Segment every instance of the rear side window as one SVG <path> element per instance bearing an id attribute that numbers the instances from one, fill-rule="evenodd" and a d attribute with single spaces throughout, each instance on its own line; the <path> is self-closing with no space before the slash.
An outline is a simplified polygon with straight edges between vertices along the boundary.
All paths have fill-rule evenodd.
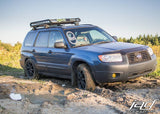
<path id="1" fill-rule="evenodd" d="M 26 37 L 24 42 L 24 46 L 33 46 L 36 35 L 36 32 L 29 32 Z"/>
<path id="2" fill-rule="evenodd" d="M 48 42 L 49 32 L 40 32 L 37 38 L 35 45 L 35 47 L 48 47 Z"/>
<path id="3" fill-rule="evenodd" d="M 54 43 L 57 42 L 64 42 L 64 40 L 62 34 L 58 31 L 52 31 L 51 33 L 50 31 L 49 43 L 49 47 L 54 47 Z"/>

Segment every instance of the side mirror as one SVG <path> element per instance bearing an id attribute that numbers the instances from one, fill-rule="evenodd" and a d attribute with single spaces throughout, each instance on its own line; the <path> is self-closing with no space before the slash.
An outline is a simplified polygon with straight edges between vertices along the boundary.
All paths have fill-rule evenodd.
<path id="1" fill-rule="evenodd" d="M 118 40 L 117 36 L 112 36 L 113 39 L 117 41 L 118 41 Z"/>
<path id="2" fill-rule="evenodd" d="M 63 42 L 55 42 L 54 45 L 55 48 L 67 48 L 66 44 Z"/>

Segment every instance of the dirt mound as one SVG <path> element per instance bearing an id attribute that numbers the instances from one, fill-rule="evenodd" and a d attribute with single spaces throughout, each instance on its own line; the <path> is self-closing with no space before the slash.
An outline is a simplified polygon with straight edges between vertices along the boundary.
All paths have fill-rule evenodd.
<path id="1" fill-rule="evenodd" d="M 45 78 L 38 81 L 32 80 L 32 81 L 24 79 L 16 78 L 9 76 L 0 77 L 0 113 L 57 113 L 68 113 L 68 114 L 73 112 L 78 113 L 129 113 L 129 109 L 134 101 L 139 101 L 144 102 L 148 102 L 152 101 L 156 99 L 160 99 L 160 79 L 155 79 L 145 78 L 143 77 L 126 82 L 122 83 L 121 82 L 113 83 L 109 83 L 103 87 L 96 87 L 96 90 L 92 92 L 81 90 L 76 88 L 72 88 L 69 80 L 64 80 L 52 78 Z M 19 93 L 23 96 L 21 101 L 15 101 L 10 99 L 9 96 L 10 93 Z M 160 113 L 160 100 L 157 100 L 151 109 L 156 113 Z"/>

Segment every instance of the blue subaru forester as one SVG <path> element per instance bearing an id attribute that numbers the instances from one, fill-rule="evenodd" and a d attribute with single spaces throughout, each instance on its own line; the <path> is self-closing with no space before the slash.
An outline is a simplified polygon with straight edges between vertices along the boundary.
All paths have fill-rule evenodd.
<path id="1" fill-rule="evenodd" d="M 117 42 L 116 37 L 113 37 L 99 27 L 93 25 L 85 24 L 79 25 L 80 19 L 78 18 L 69 18 L 65 19 L 49 19 L 40 21 L 32 22 L 30 25 L 33 29 L 29 31 L 23 43 L 21 51 L 21 58 L 20 62 L 25 72 L 25 76 L 31 79 L 38 79 L 40 76 L 45 75 L 63 78 L 71 79 L 72 85 L 82 89 L 94 90 L 96 85 L 103 84 L 108 82 L 125 81 L 140 76 L 145 75 L 155 70 L 156 66 L 156 57 L 153 52 L 151 48 L 147 46 L 137 44 Z"/>

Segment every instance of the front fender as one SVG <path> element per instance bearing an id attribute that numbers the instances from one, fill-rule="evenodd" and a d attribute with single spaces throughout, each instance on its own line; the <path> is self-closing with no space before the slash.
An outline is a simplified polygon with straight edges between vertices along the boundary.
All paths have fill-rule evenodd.
<path id="1" fill-rule="evenodd" d="M 70 63 L 71 67 L 71 71 L 73 71 L 73 66 L 75 62 L 79 62 L 86 63 L 89 67 L 91 71 L 93 77 L 92 77 L 94 81 L 95 79 L 95 67 L 94 69 L 95 63 L 96 63 L 94 59 L 89 57 L 85 55 L 78 56 L 74 55 L 71 57 Z"/>

